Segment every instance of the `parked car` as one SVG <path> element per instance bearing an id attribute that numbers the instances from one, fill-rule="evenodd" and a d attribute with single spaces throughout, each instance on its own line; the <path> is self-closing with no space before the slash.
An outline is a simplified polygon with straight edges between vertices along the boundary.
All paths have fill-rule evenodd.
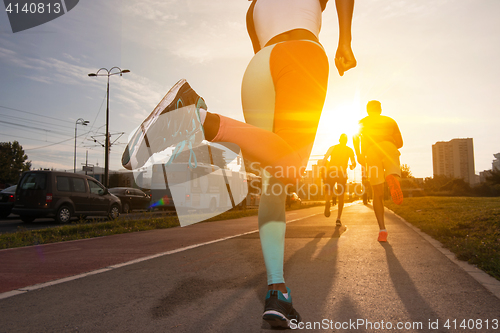
<path id="1" fill-rule="evenodd" d="M 89 215 L 94 216 L 107 216 L 111 219 L 117 218 L 121 210 L 121 203 L 119 198 L 109 193 L 107 189 L 95 179 L 89 176 L 63 172 L 49 171 L 26 171 L 22 176 L 17 186 L 14 206 L 11 213 L 20 215 L 21 220 L 26 223 L 31 223 L 35 218 L 54 217 L 58 223 L 66 223 L 74 216 L 85 217 Z"/>
<path id="2" fill-rule="evenodd" d="M 1 191 L 0 192 L 0 218 L 4 219 L 4 218 L 8 217 L 11 213 L 12 208 L 14 204 L 15 198 L 15 193 L 17 186 L 18 185 L 14 185 L 7 188 Z"/>
<path id="3" fill-rule="evenodd" d="M 109 192 L 116 196 L 120 199 L 122 207 L 122 213 L 127 213 L 133 210 L 149 210 L 150 206 L 151 197 L 142 191 L 138 189 L 127 187 L 117 187 L 113 188 L 109 188 Z"/>
<path id="4" fill-rule="evenodd" d="M 286 204 L 289 208 L 290 207 L 294 204 L 298 204 L 300 207 L 301 203 L 301 200 L 297 193 L 293 192 L 288 194 L 287 193 Z"/>

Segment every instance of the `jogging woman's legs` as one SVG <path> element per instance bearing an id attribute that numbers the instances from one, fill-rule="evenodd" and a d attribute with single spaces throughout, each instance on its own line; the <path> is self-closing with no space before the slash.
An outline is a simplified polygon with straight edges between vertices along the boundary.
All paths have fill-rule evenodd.
<path id="1" fill-rule="evenodd" d="M 286 193 L 284 184 L 289 184 L 300 178 L 302 169 L 306 167 L 314 140 L 326 93 L 328 73 L 328 62 L 323 50 L 318 44 L 306 41 L 296 41 L 283 43 L 265 48 L 257 54 L 247 68 L 242 85 L 242 98 L 244 114 L 248 125 L 225 117 L 220 116 L 220 127 L 217 135 L 212 141 L 228 141 L 239 145 L 245 158 L 259 163 L 270 172 L 271 178 L 264 172 L 263 179 L 263 191 L 259 207 L 259 228 L 263 253 L 267 271 L 269 286 L 279 284 L 279 289 L 286 292 L 284 285 L 283 269 L 285 230 L 285 207 Z"/>

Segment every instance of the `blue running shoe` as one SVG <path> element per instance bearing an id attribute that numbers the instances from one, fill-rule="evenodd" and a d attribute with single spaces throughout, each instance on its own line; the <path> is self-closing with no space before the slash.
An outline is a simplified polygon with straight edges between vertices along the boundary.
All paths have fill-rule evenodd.
<path id="1" fill-rule="evenodd" d="M 207 109 L 205 102 L 190 86 L 184 78 L 173 86 L 151 113 L 142 123 L 130 137 L 128 144 L 122 156 L 122 164 L 125 168 L 130 170 L 139 168 L 143 166 L 153 154 L 160 152 L 172 146 L 177 145 L 173 155 L 180 153 L 185 146 L 194 147 L 203 141 L 204 137 L 199 112 L 200 108 Z"/>
<path id="2" fill-rule="evenodd" d="M 288 295 L 288 299 L 284 296 L 282 292 L 277 290 L 268 290 L 265 301 L 265 307 L 263 315 L 263 319 L 267 322 L 273 327 L 290 328 L 291 321 L 294 324 L 301 322 L 301 318 L 298 312 L 294 309 L 292 304 L 292 300 L 289 287 L 287 289 Z"/>

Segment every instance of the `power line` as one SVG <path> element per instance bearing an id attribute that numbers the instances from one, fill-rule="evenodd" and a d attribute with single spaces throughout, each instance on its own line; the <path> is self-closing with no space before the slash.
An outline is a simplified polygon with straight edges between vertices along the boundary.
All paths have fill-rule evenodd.
<path id="1" fill-rule="evenodd" d="M 15 135 L 10 134 L 0 133 L 0 135 L 2 135 L 6 136 L 19 138 L 24 139 L 35 141 L 41 142 L 40 141 L 40 139 L 36 139 L 24 137 L 23 136 Z M 53 142 L 49 142 L 47 143 L 51 143 Z"/>
<path id="2" fill-rule="evenodd" d="M 90 130 L 91 132 L 93 128 L 94 128 L 96 120 L 100 113 L 102 109 L 102 107 L 107 96 L 107 91 L 106 94 L 105 94 L 101 103 L 101 105 L 98 112 L 91 125 Z M 84 139 L 84 140 L 87 139 L 87 135 Z M 99 129 L 104 126 L 104 125 L 98 128 Z"/>
<path id="3" fill-rule="evenodd" d="M 10 115 L 6 115 L 2 114 L 1 116 L 4 118 L 11 118 L 16 120 L 20 120 L 24 122 L 29 122 L 39 124 L 43 124 L 48 125 L 54 127 L 61 128 L 61 125 L 56 124 L 48 122 L 45 122 L 40 120 L 36 120 L 19 117 L 14 116 Z M 63 124 L 64 128 L 69 128 L 64 125 Z M 65 135 L 69 135 L 71 134 L 67 134 Z"/>
<path id="4" fill-rule="evenodd" d="M 21 127 L 26 130 L 28 128 L 33 129 L 39 131 L 44 131 L 47 135 L 47 132 L 59 135 L 68 136 L 69 134 L 65 134 L 52 130 L 30 126 L 23 125 L 11 122 L 5 121 L 0 121 L 0 123 Z M 45 115 L 41 115 L 36 113 L 13 108 L 0 105 L 0 108 L 6 109 L 33 115 L 49 119 L 57 120 L 63 122 L 68 123 L 73 125 L 73 122 Z M 94 120 L 89 131 L 77 136 L 77 138 L 84 136 L 85 137 L 82 143 L 88 138 L 89 133 L 93 133 L 93 129 L 96 121 L 102 109 L 105 100 L 107 95 L 107 92 L 104 97 L 98 112 L 94 119 Z M 75 137 L 57 142 L 52 142 L 48 145 L 33 148 L 25 149 L 24 151 L 41 149 L 61 144 L 74 139 Z M 3 115 L 12 118 L 16 118 L 20 120 L 47 124 L 50 125 L 55 125 L 46 122 L 27 119 L 22 118 L 9 115 Z M 37 141 L 41 140 L 24 137 L 17 135 L 9 135 L 0 133 L 2 135 L 20 138 L 30 140 Z M 105 125 L 98 127 L 97 130 L 98 130 Z M 94 150 L 90 147 L 85 147 L 91 149 L 89 150 Z M 125 133 L 121 133 L 122 135 Z"/>
<path id="5" fill-rule="evenodd" d="M 44 146 L 34 148 L 24 149 L 26 151 L 31 150 L 35 150 L 45 148 L 56 145 L 72 140 L 74 140 L 74 138 L 69 138 L 71 139 L 68 139 L 55 143 Z M 77 136 L 77 138 L 83 136 L 87 134 L 85 133 L 82 134 Z"/>
<path id="6" fill-rule="evenodd" d="M 48 139 L 53 139 L 57 140 L 61 138 L 52 137 L 52 136 L 49 138 L 47 137 L 48 133 L 45 133 L 41 134 L 40 131 L 36 130 L 32 130 L 25 128 L 24 127 L 22 132 L 18 130 L 6 125 L 0 124 L 0 127 L 6 127 L 6 129 L 11 130 L 25 134 L 29 134 L 32 133 L 35 135 L 36 139 L 31 138 L 27 138 L 25 139 L 35 140 L 41 142 L 49 142 Z M 51 134 L 54 135 L 66 137 L 68 137 L 71 135 L 62 135 L 55 133 Z M 16 134 L 12 134 L 12 133 L 9 135 L 14 136 L 19 136 Z M 3 135 L 7 135 L 6 133 Z"/>
<path id="7" fill-rule="evenodd" d="M 0 120 L 0 123 L 2 123 L 20 127 L 23 128 L 28 128 L 36 130 L 48 132 L 65 136 L 67 136 L 70 134 L 66 133 L 58 132 L 51 130 L 41 128 L 30 126 L 19 124 L 14 123 Z"/>
<path id="8" fill-rule="evenodd" d="M 51 117 L 46 115 L 42 115 L 31 112 L 26 111 L 17 109 L 4 106 L 0 105 L 0 108 L 2 108 L 6 109 L 20 112 L 34 115 L 42 117 L 51 119 L 56 120 L 63 122 L 67 122 L 68 123 L 73 124 L 73 122 L 65 120 L 59 119 L 60 118 Z"/>
<path id="9" fill-rule="evenodd" d="M 71 124 L 73 125 L 73 122 L 45 115 L 38 114 L 36 113 L 0 105 L 0 108 L 6 109 L 24 113 L 55 120 Z M 67 133 L 63 134 L 60 132 L 28 126 L 4 121 L 0 121 L 0 123 L 5 123 L 14 126 L 23 127 L 24 129 L 31 128 L 39 131 L 41 130 L 46 132 L 50 132 L 59 135 L 67 136 L 71 135 Z M 106 101 L 107 92 L 106 92 L 101 103 L 99 110 L 92 123 L 91 127 L 89 131 L 83 134 L 86 137 L 82 140 L 84 141 L 88 138 L 88 134 L 93 132 L 93 130 L 96 121 L 102 109 L 105 99 Z M 34 121 L 39 123 L 43 123 L 51 125 L 55 125 L 41 121 L 37 121 L 8 115 L 7 117 L 16 118 L 26 121 Z M 53 145 L 55 145 L 70 140 L 64 140 Z M 19 136 L 18 137 L 30 140 L 32 139 Z M 42 146 L 38 148 L 32 148 L 35 149 L 43 148 Z M 97 130 L 104 126 L 97 128 Z"/>
<path id="10" fill-rule="evenodd" d="M 38 138 L 36 138 L 24 137 L 16 134 L 12 134 L 0 133 L 0 135 L 17 138 L 25 139 L 33 141 L 36 141 L 40 143 L 42 141 L 45 143 L 56 143 L 54 142 L 48 141 L 46 137 L 45 140 L 41 140 L 39 136 L 39 132 L 37 131 L 33 131 L 25 128 L 23 132 L 28 132 L 38 134 Z M 84 147 L 86 146 L 82 146 L 85 141 L 85 137 L 82 141 L 78 140 L 78 146 L 80 147 Z M 87 133 L 82 133 L 82 135 L 87 134 L 87 135 L 91 132 L 85 132 Z M 63 135 L 67 137 L 71 135 Z M 81 135 L 77 136 L 81 138 Z M 3 125 L 1 124 L 0 124 L 1 127 Z"/>
<path id="11" fill-rule="evenodd" d="M 17 135 L 8 134 L 2 133 L 0 133 L 0 135 L 12 137 L 19 138 L 27 140 L 35 141 L 40 142 L 40 140 L 38 139 L 30 138 Z M 44 142 L 52 144 L 48 146 L 59 144 L 61 143 L 46 141 Z M 89 150 L 95 150 L 91 148 L 93 147 L 79 146 L 82 147 L 89 148 Z M 35 149 L 44 148 L 42 147 L 35 147 L 37 148 L 32 148 Z M 72 147 L 74 145 L 63 145 L 66 146 Z M 22 148 L 25 150 L 31 150 L 30 148 L 26 149 Z M 83 136 L 85 134 L 82 134 L 77 137 Z M 70 140 L 65 140 L 68 141 Z M 73 139 L 74 141 L 74 138 Z"/>

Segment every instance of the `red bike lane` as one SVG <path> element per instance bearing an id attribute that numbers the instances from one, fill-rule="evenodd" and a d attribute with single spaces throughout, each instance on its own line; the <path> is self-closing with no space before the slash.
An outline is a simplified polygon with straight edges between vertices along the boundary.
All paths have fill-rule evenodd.
<path id="1" fill-rule="evenodd" d="M 161 229 L 72 241 L 10 249 L 0 250 L 0 294 L 48 282 L 86 273 L 135 260 L 205 243 L 256 231 L 258 227 L 256 215 L 239 219 L 201 223 L 181 228 Z M 322 208 L 315 207 L 287 212 L 287 217 L 289 221 L 320 213 Z"/>

